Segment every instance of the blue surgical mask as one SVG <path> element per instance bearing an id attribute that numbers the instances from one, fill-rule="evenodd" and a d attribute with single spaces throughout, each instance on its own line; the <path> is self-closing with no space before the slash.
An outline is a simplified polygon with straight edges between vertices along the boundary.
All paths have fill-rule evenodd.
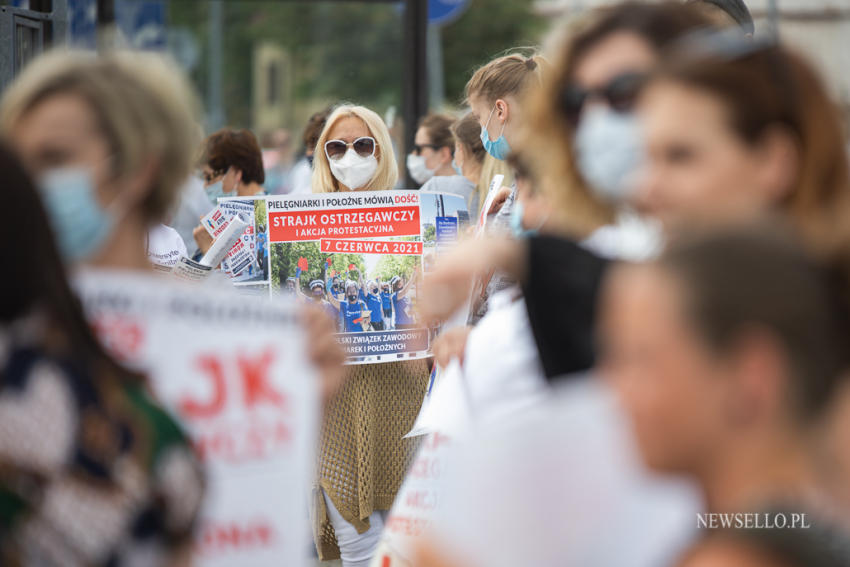
<path id="1" fill-rule="evenodd" d="M 540 222 L 536 228 L 528 229 L 524 228 L 523 224 L 524 210 L 522 201 L 514 200 L 509 219 L 509 226 L 514 237 L 519 238 L 525 238 L 535 236 L 539 234 L 540 228 L 542 228 L 546 221 L 548 214 Z"/>
<path id="2" fill-rule="evenodd" d="M 45 207 L 61 254 L 66 263 L 74 263 L 87 259 L 100 250 L 113 230 L 116 223 L 114 215 L 102 207 L 97 199 L 90 171 L 84 168 L 62 168 L 49 171 L 39 179 L 39 189 Z"/>
<path id="3" fill-rule="evenodd" d="M 523 238 L 536 235 L 538 233 L 538 229 L 532 229 L 526 230 L 523 226 L 524 207 L 521 201 L 515 200 L 512 207 L 509 221 L 509 225 L 512 233 L 516 238 Z"/>
<path id="4" fill-rule="evenodd" d="M 634 114 L 615 111 L 605 106 L 598 106 L 586 110 L 581 117 L 575 136 L 575 150 L 579 171 L 591 190 L 600 198 L 610 203 L 618 205 L 630 197 L 635 188 L 635 177 L 641 165 L 644 155 L 642 136 L 638 120 Z"/>
<path id="5" fill-rule="evenodd" d="M 451 163 L 452 167 L 456 173 L 457 175 L 462 176 L 463 174 L 462 169 L 461 167 L 457 165 L 456 161 L 453 159 Z"/>
<path id="6" fill-rule="evenodd" d="M 480 137 L 485 150 L 494 158 L 500 160 L 505 160 L 510 153 L 511 149 L 507 141 L 504 136 L 504 131 L 506 123 L 503 124 L 498 138 L 494 141 L 490 140 L 488 129 L 489 124 L 496 107 L 494 104 L 487 122 L 481 131 Z"/>
<path id="7" fill-rule="evenodd" d="M 236 195 L 235 189 L 228 192 L 224 192 L 223 187 L 223 179 L 222 179 L 204 188 L 208 197 L 214 205 L 216 204 L 218 199 L 224 197 L 231 197 Z"/>

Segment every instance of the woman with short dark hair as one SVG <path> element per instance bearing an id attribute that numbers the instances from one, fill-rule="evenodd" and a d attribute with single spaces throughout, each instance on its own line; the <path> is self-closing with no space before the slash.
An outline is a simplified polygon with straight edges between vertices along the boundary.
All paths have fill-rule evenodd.
<path id="1" fill-rule="evenodd" d="M 249 130 L 222 129 L 209 136 L 203 144 L 204 150 L 201 160 L 202 174 L 206 189 L 212 200 L 224 196 L 234 196 L 247 197 L 266 193 L 261 185 L 265 182 L 265 173 L 262 160 L 262 154 L 256 136 Z"/>

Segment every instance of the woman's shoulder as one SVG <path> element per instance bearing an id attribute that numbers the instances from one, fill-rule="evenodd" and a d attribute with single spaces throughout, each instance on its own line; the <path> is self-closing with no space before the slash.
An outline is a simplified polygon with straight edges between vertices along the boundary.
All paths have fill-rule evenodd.
<path id="1" fill-rule="evenodd" d="M 189 440 L 176 420 L 158 405 L 142 380 L 129 372 L 123 377 L 119 366 L 111 370 L 109 361 L 92 362 L 75 355 L 64 356 L 27 339 L 26 333 L 0 331 L 0 373 L 4 377 L 0 389 L 0 443 L 4 475 L 0 483 L 0 493 L 11 492 L 21 499 L 22 510 L 35 510 L 40 498 L 39 492 L 17 494 L 16 487 L 36 473 L 43 491 L 63 485 L 71 475 L 85 490 L 74 495 L 75 504 L 84 507 L 93 499 L 111 498 L 118 493 L 135 501 L 134 509 L 121 510 L 129 523 L 151 514 L 148 535 L 161 539 L 166 549 L 188 541 L 203 498 L 204 480 L 201 465 Z M 112 549 L 134 545 L 135 534 L 125 541 L 109 540 L 103 544 Z M 132 486 L 142 491 L 125 491 Z"/>
<path id="2" fill-rule="evenodd" d="M 426 192 L 453 193 L 457 193 L 464 196 L 474 188 L 474 184 L 464 176 L 456 175 L 449 176 L 437 176 L 433 177 L 422 186 L 420 190 Z"/>
<path id="3" fill-rule="evenodd" d="M 98 378 L 91 365 L 74 357 L 57 355 L 37 345 L 4 332 L 0 340 L 2 380 L 0 387 L 0 409 L 6 403 L 16 405 L 14 415 L 0 411 L 0 423 L 7 419 L 13 419 L 20 423 L 39 423 L 45 415 L 51 415 L 51 428 L 57 427 L 70 434 L 86 424 L 84 417 L 98 414 L 105 418 L 115 430 L 129 427 L 136 443 L 147 450 L 142 460 L 153 467 L 162 453 L 178 446 L 191 451 L 189 440 L 176 420 L 155 401 L 142 378 L 128 372 L 126 376 L 120 376 L 120 370 L 106 371 L 107 364 L 96 364 L 97 368 L 108 373 Z M 45 432 L 39 427 L 24 427 L 15 434 L 42 438 Z M 0 427 L 0 438 L 6 432 L 13 430 Z"/>

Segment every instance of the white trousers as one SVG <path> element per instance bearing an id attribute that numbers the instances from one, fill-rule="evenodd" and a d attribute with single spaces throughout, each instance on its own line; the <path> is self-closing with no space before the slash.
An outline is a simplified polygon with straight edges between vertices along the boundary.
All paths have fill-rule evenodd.
<path id="1" fill-rule="evenodd" d="M 374 553 L 378 545 L 387 511 L 375 511 L 369 516 L 370 526 L 366 532 L 358 534 L 356 529 L 347 521 L 343 518 L 326 494 L 322 491 L 329 519 L 334 529 L 340 551 L 342 567 L 368 567 Z"/>

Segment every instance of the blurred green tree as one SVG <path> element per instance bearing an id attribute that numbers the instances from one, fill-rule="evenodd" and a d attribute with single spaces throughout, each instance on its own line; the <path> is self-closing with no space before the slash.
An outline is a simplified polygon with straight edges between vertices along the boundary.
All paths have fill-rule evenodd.
<path id="1" fill-rule="evenodd" d="M 227 125 L 238 127 L 251 127 L 253 48 L 258 41 L 273 42 L 288 50 L 294 61 L 294 90 L 296 99 L 326 102 L 350 101 L 366 105 L 382 114 L 390 105 L 400 105 L 403 79 L 403 16 L 401 3 L 354 2 L 307 0 L 226 0 L 223 5 L 224 24 L 222 73 L 223 81 L 223 101 Z M 536 45 L 546 21 L 532 13 L 532 0 L 471 0 L 469 8 L 457 21 L 442 27 L 442 36 L 446 97 L 449 103 L 461 103 L 464 86 L 474 69 L 499 54 L 511 48 Z M 205 96 L 209 69 L 208 38 L 208 2 L 177 1 L 169 2 L 169 26 L 189 30 L 200 51 L 200 59 L 191 74 L 199 92 Z"/>
<path id="2" fill-rule="evenodd" d="M 420 256 L 404 255 L 386 255 L 381 257 L 372 273 L 370 274 L 370 278 L 379 278 L 384 282 L 388 282 L 395 276 L 402 276 L 406 280 L 410 278 L 415 267 L 419 264 Z"/>
<path id="3" fill-rule="evenodd" d="M 444 74 L 445 95 L 446 103 L 463 105 L 465 84 L 476 69 L 495 57 L 515 48 L 525 48 L 526 54 L 537 47 L 547 25 L 547 20 L 533 13 L 532 8 L 534 0 L 471 0 L 470 5 L 458 20 L 444 27 L 441 31 Z"/>

